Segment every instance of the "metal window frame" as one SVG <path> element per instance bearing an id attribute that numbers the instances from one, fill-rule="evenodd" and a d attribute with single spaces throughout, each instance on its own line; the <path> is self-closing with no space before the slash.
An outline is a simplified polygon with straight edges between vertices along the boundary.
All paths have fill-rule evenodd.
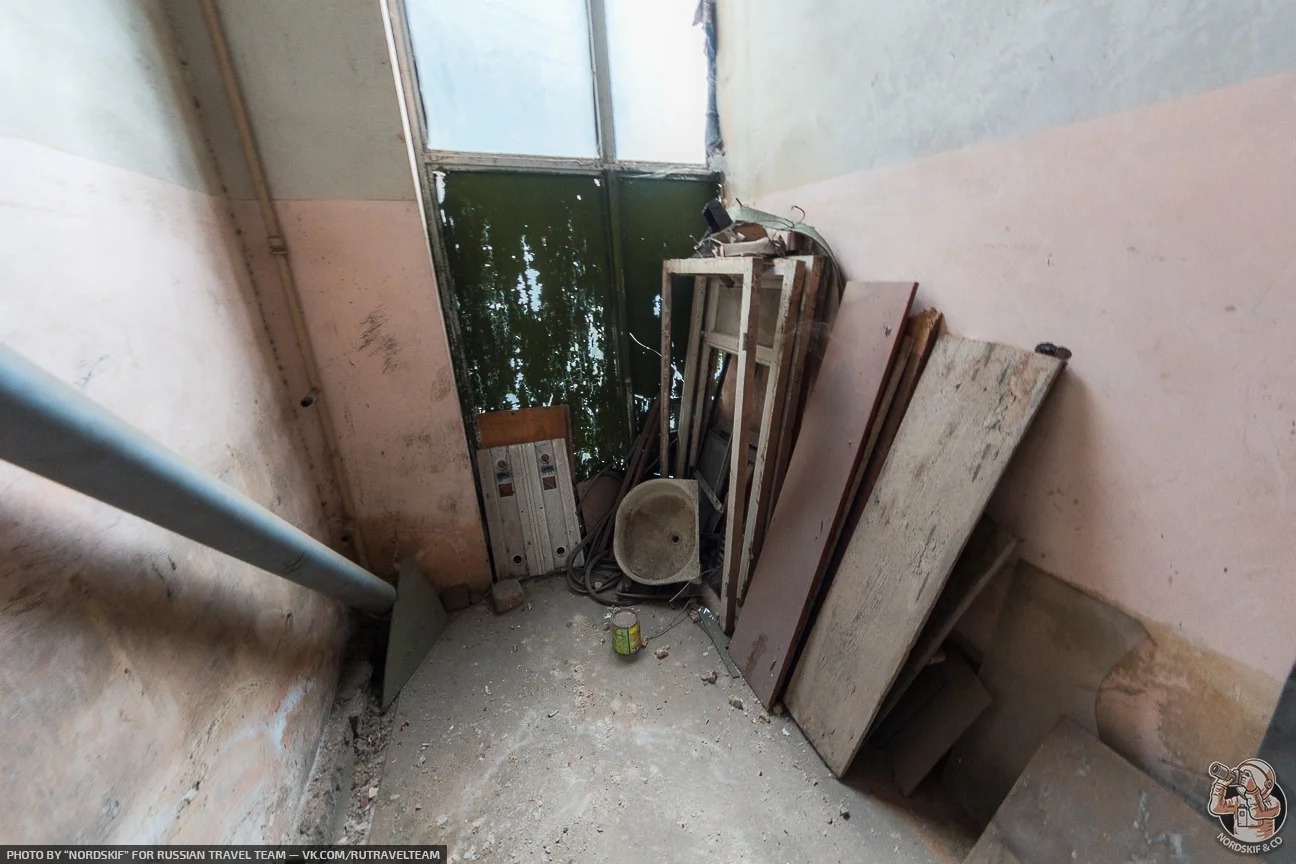
<path id="1" fill-rule="evenodd" d="M 632 176 L 709 179 L 720 181 L 719 171 L 707 164 L 619 160 L 615 152 L 615 121 L 612 103 L 610 58 L 607 40 L 605 0 L 586 0 L 587 23 L 592 73 L 597 157 L 562 157 L 501 153 L 483 153 L 430 148 L 427 142 L 427 120 L 418 86 L 411 39 L 403 0 L 386 0 L 400 76 L 400 82 L 415 140 L 415 153 L 418 160 L 439 170 L 505 170 L 523 172 L 584 174 L 594 176 L 609 172 Z"/>
<path id="2" fill-rule="evenodd" d="M 469 406 L 477 404 L 467 372 L 468 365 L 458 321 L 457 304 L 442 227 L 444 223 L 436 190 L 437 173 L 503 171 L 517 173 L 566 174 L 599 178 L 606 191 L 608 207 L 606 230 L 613 278 L 612 323 L 618 333 L 627 333 L 626 295 L 620 235 L 618 189 L 621 178 L 690 179 L 722 183 L 722 174 L 710 165 L 617 160 L 605 7 L 605 0 L 586 0 L 590 58 L 593 74 L 596 143 L 599 156 L 593 158 L 469 152 L 432 149 L 427 144 L 427 122 L 413 58 L 414 53 L 403 0 L 383 0 L 390 31 L 390 45 L 396 61 L 396 79 L 404 101 L 413 146 L 414 162 L 447 334 L 456 371 L 455 377 L 470 448 L 475 451 L 479 443 Z M 616 373 L 624 390 L 627 433 L 633 437 L 635 422 L 634 396 L 631 381 L 627 338 L 615 337 Z"/>

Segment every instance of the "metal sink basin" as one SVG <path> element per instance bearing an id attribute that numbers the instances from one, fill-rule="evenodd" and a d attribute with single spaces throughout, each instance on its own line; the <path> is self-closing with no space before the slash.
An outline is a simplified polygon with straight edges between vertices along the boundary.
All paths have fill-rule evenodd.
<path id="1" fill-rule="evenodd" d="M 698 512 L 698 485 L 694 480 L 656 479 L 643 482 L 628 493 L 617 512 L 613 548 L 615 559 L 622 570 L 634 581 L 652 585 L 682 582 L 697 578 L 700 574 Z"/>

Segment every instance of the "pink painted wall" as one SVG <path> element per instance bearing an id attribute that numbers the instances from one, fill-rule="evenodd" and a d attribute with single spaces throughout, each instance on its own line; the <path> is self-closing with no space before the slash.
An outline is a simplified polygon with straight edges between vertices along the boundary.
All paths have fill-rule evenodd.
<path id="1" fill-rule="evenodd" d="M 416 201 L 342 200 L 282 200 L 278 203 L 307 322 L 314 341 L 324 387 L 332 401 L 341 452 L 345 460 L 372 569 L 381 575 L 393 576 L 398 558 L 411 555 L 440 588 L 466 581 L 481 588 L 490 583 L 484 541 L 442 315 L 421 215 Z M 261 222 L 254 202 L 234 202 L 259 285 L 277 290 L 277 279 L 263 243 L 257 243 Z M 283 341 L 292 344 L 286 321 L 276 320 Z"/>
<path id="2" fill-rule="evenodd" d="M 0 809 L 0 842 L 277 842 L 294 836 L 296 810 L 332 695 L 345 622 L 338 605 L 0 461 L 0 704 L 5 705 L 0 774 L 12 781 L 9 806 Z M 225 203 L 204 192 L 30 141 L 0 135 L 0 272 L 0 339 L 215 476 L 317 537 L 328 537 L 314 476 L 274 359 Z"/>
<path id="3" fill-rule="evenodd" d="M 1117 673 L 1099 706 L 1105 732 L 1131 757 L 1172 786 L 1191 786 L 1182 769 L 1199 773 L 1211 759 L 1253 754 L 1296 653 L 1291 567 L 1296 548 L 1296 362 L 1290 339 L 1296 331 L 1296 99 L 1296 74 L 1289 73 L 1091 121 L 1000 140 L 764 195 L 754 204 L 780 214 L 797 205 L 829 240 L 851 279 L 918 279 L 920 304 L 940 307 L 954 332 L 1024 346 L 1048 340 L 1069 347 L 1075 356 L 992 503 L 992 512 L 1024 540 L 1024 558 L 1146 622 L 1154 641 Z"/>
<path id="4" fill-rule="evenodd" d="M 418 201 L 420 192 L 411 167 L 409 141 L 380 3 L 345 0 L 223 0 L 218 4 L 273 198 L 279 209 L 304 314 L 321 368 L 322 384 L 356 506 L 355 518 L 375 573 L 394 579 L 396 559 L 412 555 L 433 583 L 442 587 L 464 582 L 482 589 L 491 581 L 485 539 L 433 266 Z M 303 380 L 301 361 L 250 184 L 197 4 L 174 4 L 170 10 L 223 184 L 229 191 L 259 294 L 264 298 L 271 335 L 291 381 Z"/>
<path id="5" fill-rule="evenodd" d="M 336 486 L 311 409 L 299 408 L 305 378 L 279 286 L 262 255 L 265 237 L 231 157 L 229 128 L 199 122 L 194 105 L 217 106 L 222 94 L 185 72 L 180 45 L 195 34 L 199 4 L 164 4 L 155 0 L 88 0 L 74 5 L 15 0 L 0 10 L 0 242 L 0 339 L 189 460 L 320 539 L 345 547 Z M 298 807 L 332 697 L 346 625 L 345 611 L 328 601 L 0 461 L 0 705 L 5 706 L 0 775 L 13 781 L 9 806 L 0 809 L 0 842 L 285 842 L 296 838 Z M 262 94 L 285 96 L 284 81 L 310 81 L 330 103 L 270 107 L 280 195 L 300 167 L 308 179 L 339 178 L 336 189 L 281 205 L 327 386 L 342 404 L 342 448 L 376 569 L 386 573 L 397 554 L 411 554 L 445 582 L 487 581 L 485 554 L 431 266 L 399 124 L 399 108 L 376 4 L 320 3 L 287 15 L 300 48 L 326 65 L 327 76 L 283 68 L 293 51 L 253 51 L 272 65 L 260 82 Z M 361 32 L 379 55 L 330 50 L 326 38 Z M 261 33 L 258 11 L 285 12 L 285 2 L 242 4 L 245 28 Z M 357 32 L 346 16 L 371 14 L 372 24 Z M 308 150 L 335 146 L 332 162 Z M 357 81 L 382 88 L 338 90 Z"/>

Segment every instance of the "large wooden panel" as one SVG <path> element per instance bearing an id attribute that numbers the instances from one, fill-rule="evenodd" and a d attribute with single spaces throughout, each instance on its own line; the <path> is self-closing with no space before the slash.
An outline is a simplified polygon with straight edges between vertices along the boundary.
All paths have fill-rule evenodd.
<path id="1" fill-rule="evenodd" d="M 1041 745 L 963 864 L 1112 864 L 1116 862 L 1139 862 L 1143 864 L 1211 864 L 1246 859 L 1226 849 L 1217 839 L 1219 825 L 1179 800 L 1071 720 L 1064 718 Z"/>
<path id="2" fill-rule="evenodd" d="M 983 516 L 974 530 L 933 609 L 915 646 L 901 670 L 874 722 L 874 727 L 888 716 L 910 685 L 927 666 L 957 623 L 988 582 L 1014 558 L 1019 540 L 987 516 Z"/>
<path id="3" fill-rule="evenodd" d="M 953 567 L 1014 451 L 1063 365 L 1058 359 L 1007 346 L 942 336 L 919 383 L 885 465 L 843 557 L 789 687 L 787 701 L 800 726 L 831 770 L 839 776 L 846 771 L 922 628 Z"/>
<path id="4" fill-rule="evenodd" d="M 857 470 L 867 434 L 908 314 L 916 286 L 911 283 L 848 283 L 816 383 L 807 400 L 801 429 L 730 648 L 757 696 L 768 708 L 782 692 L 811 607 L 817 596 L 845 503 Z"/>
<path id="5" fill-rule="evenodd" d="M 893 399 L 883 421 L 879 426 L 878 440 L 872 449 L 861 486 L 860 511 L 867 498 L 867 492 L 873 488 L 889 453 L 893 441 L 910 403 L 918 381 L 929 359 L 943 324 L 943 314 L 937 309 L 929 309 L 910 317 L 906 327 L 906 335 L 912 339 L 912 349 L 909 363 L 904 368 Z M 853 525 L 858 523 L 859 512 L 852 511 L 855 517 L 849 524 Z"/>

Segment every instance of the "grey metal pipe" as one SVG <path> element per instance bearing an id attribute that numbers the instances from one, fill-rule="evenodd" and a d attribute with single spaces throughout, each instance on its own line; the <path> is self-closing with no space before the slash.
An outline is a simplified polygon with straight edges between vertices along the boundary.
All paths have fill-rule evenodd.
<path id="1" fill-rule="evenodd" d="M 397 591 L 390 585 L 241 494 L 198 469 L 76 390 L 4 346 L 0 346 L 0 458 L 245 562 L 360 609 L 383 612 L 393 605 Z"/>

